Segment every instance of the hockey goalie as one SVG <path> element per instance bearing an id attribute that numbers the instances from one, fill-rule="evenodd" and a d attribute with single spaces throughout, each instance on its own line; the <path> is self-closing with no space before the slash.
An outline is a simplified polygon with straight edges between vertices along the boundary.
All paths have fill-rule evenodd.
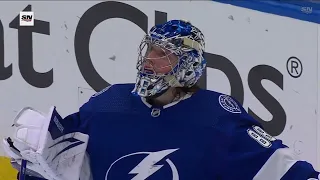
<path id="1" fill-rule="evenodd" d="M 282 141 L 269 135 L 256 120 L 249 116 L 243 108 L 233 97 L 217 92 L 201 89 L 196 85 L 206 66 L 206 62 L 204 58 L 204 49 L 205 45 L 204 36 L 199 29 L 189 22 L 178 20 L 172 20 L 165 23 L 152 27 L 149 32 L 143 39 L 139 47 L 137 67 L 138 72 L 136 83 L 132 84 L 115 84 L 95 94 L 75 113 L 63 118 L 59 115 L 54 106 L 46 113 L 39 112 L 31 108 L 25 108 L 17 115 L 14 126 L 15 132 L 12 136 L 3 140 L 6 151 L 12 159 L 12 165 L 21 171 L 18 176 L 27 180 L 47 179 L 52 180 L 172 180 L 306 180 L 319 179 L 319 174 L 310 163 L 298 159 L 290 148 L 283 144 Z"/>

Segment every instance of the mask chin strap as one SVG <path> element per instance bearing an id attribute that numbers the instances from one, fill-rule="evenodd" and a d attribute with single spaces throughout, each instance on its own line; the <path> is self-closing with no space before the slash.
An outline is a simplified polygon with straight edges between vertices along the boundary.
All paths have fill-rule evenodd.
<path id="1" fill-rule="evenodd" d="M 157 93 L 154 95 L 146 97 L 147 102 L 148 101 L 152 101 L 152 99 L 154 99 L 158 97 L 159 97 L 165 93 L 170 89 L 168 88 L 164 90 L 158 93 Z"/>
<path id="2" fill-rule="evenodd" d="M 153 99 L 154 99 L 161 96 L 162 95 L 168 91 L 170 87 L 183 87 L 176 78 L 175 76 L 171 75 L 166 75 L 168 76 L 164 77 L 164 79 L 167 83 L 168 81 L 169 87 L 162 91 L 152 96 L 146 97 L 147 102 L 151 104 L 153 104 Z"/>
<path id="3" fill-rule="evenodd" d="M 168 81 L 169 87 L 183 87 L 183 85 L 179 82 L 175 76 L 171 75 L 168 75 L 164 77 L 164 79 L 167 83 Z"/>

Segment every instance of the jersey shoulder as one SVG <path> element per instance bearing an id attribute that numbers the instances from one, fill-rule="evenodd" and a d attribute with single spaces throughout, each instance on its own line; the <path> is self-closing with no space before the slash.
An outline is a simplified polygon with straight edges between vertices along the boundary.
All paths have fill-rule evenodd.
<path id="1" fill-rule="evenodd" d="M 214 91 L 210 90 L 201 90 L 198 96 L 198 99 L 201 100 L 202 104 L 201 102 L 202 105 L 207 107 L 213 112 L 218 115 L 230 114 L 240 114 L 245 113 L 245 111 L 242 106 L 236 99 L 229 95 Z"/>
<path id="2" fill-rule="evenodd" d="M 134 87 L 134 84 L 132 83 L 129 83 L 125 84 L 116 84 L 110 85 L 107 87 L 98 92 L 91 96 L 91 98 L 95 98 L 97 97 L 102 98 L 109 95 L 118 95 L 123 96 L 125 94 L 130 94 Z"/>
<path id="3" fill-rule="evenodd" d="M 199 99 L 201 99 L 202 105 L 208 112 L 212 115 L 210 116 L 215 118 L 215 124 L 221 126 L 228 127 L 231 129 L 244 124 L 261 125 L 252 117 L 251 117 L 243 107 L 242 104 L 233 97 L 229 95 L 214 91 L 208 90 L 202 90 L 199 94 Z"/>
<path id="4" fill-rule="evenodd" d="M 107 87 L 91 96 L 91 97 L 88 102 L 84 104 L 82 108 L 89 109 L 92 111 L 107 112 L 119 112 L 127 110 L 130 110 L 130 106 L 132 105 L 133 96 L 131 92 L 134 88 L 134 84 L 129 83 L 127 84 L 114 84 Z"/>

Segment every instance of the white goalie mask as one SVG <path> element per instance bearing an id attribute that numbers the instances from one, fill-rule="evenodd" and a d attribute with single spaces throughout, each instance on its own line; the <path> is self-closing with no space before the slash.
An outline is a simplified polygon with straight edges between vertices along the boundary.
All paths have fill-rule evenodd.
<path id="1" fill-rule="evenodd" d="M 206 65 L 206 62 L 204 58 L 204 48 L 205 46 L 204 37 L 200 30 L 188 22 L 179 20 L 173 20 L 166 23 L 152 27 L 148 34 L 143 39 L 139 47 L 139 53 L 137 67 L 138 72 L 135 87 L 132 93 L 143 97 L 149 97 L 156 96 L 163 93 L 170 87 L 191 87 L 195 85 L 201 76 Z"/>

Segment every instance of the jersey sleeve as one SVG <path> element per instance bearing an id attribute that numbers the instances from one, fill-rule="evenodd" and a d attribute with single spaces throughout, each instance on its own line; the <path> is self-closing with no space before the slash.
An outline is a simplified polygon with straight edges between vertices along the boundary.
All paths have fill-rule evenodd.
<path id="1" fill-rule="evenodd" d="M 96 104 L 97 99 L 101 98 L 100 95 L 107 92 L 106 91 L 111 87 L 111 85 L 106 88 L 96 93 L 92 96 L 91 96 L 89 100 L 79 108 L 79 111 L 69 115 L 64 118 L 61 122 L 62 125 L 67 128 L 64 129 L 67 130 L 63 133 L 67 134 L 73 132 L 80 132 L 86 134 L 88 134 L 88 125 L 90 121 L 96 112 L 95 104 Z"/>
<path id="2" fill-rule="evenodd" d="M 230 149 L 226 159 L 227 161 L 227 166 L 224 175 L 228 179 L 242 179 L 265 180 L 305 180 L 313 178 L 318 180 L 319 173 L 315 171 L 311 164 L 305 161 L 301 161 L 294 153 L 292 149 L 283 144 L 281 140 L 276 139 L 267 134 L 260 126 L 252 125 L 244 125 L 238 127 L 233 133 L 232 138 L 232 142 L 228 149 Z"/>
<path id="3" fill-rule="evenodd" d="M 62 125 L 68 128 L 65 128 L 65 132 L 63 133 L 67 134 L 73 132 L 79 132 L 83 133 L 88 134 L 88 125 L 89 121 L 94 113 L 91 108 L 90 104 L 90 100 L 86 103 L 81 107 L 80 107 L 79 111 L 71 114 L 63 118 L 61 122 Z"/>
<path id="4" fill-rule="evenodd" d="M 95 114 L 96 113 L 95 102 L 99 97 L 100 99 L 100 95 L 106 92 L 110 87 L 110 86 L 91 96 L 89 100 L 79 108 L 79 111 L 69 115 L 63 118 L 55 111 L 55 115 L 54 122 L 51 123 L 48 130 L 53 138 L 56 138 L 62 136 L 63 134 L 67 134 L 75 132 L 80 132 L 85 134 L 89 134 L 88 131 L 89 122 Z M 26 175 L 24 180 L 45 180 L 45 179 L 37 177 Z M 19 177 L 19 171 L 17 174 L 17 180 Z M 63 132 L 61 132 L 61 129 L 63 129 Z"/>
<path id="5" fill-rule="evenodd" d="M 238 102 L 234 100 L 233 106 L 237 103 L 240 109 L 239 113 L 232 113 L 226 116 L 227 118 L 223 120 L 229 123 L 230 141 L 228 148 L 228 152 L 225 159 L 225 167 L 222 173 L 222 179 L 257 180 L 312 180 L 319 179 L 319 172 L 316 171 L 310 163 L 300 160 L 291 148 L 283 144 L 282 141 L 271 136 L 264 130 L 260 124 L 251 117 L 246 112 Z"/>

